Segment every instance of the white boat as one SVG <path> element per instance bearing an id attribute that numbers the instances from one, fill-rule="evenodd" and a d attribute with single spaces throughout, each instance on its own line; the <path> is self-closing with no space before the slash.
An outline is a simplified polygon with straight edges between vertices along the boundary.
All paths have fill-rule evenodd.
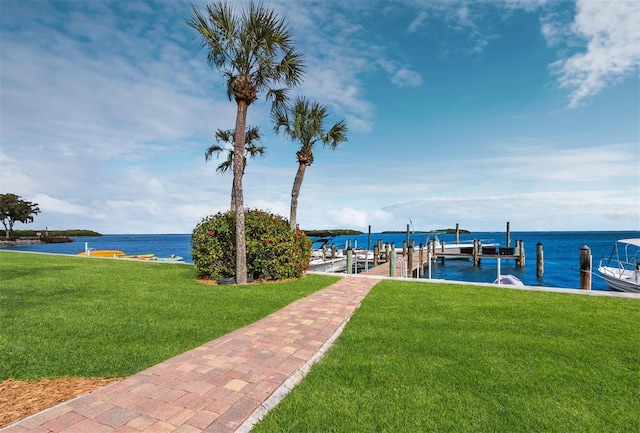
<path id="1" fill-rule="evenodd" d="M 640 293 L 640 238 L 635 238 L 631 239 L 621 239 L 616 242 L 609 258 L 600 260 L 598 268 L 599 274 L 607 283 L 611 289 L 619 291 Z"/>
<path id="2" fill-rule="evenodd" d="M 347 257 L 344 250 L 336 250 L 333 258 L 330 251 L 324 251 L 320 249 L 312 250 L 309 270 L 313 271 L 338 273 L 345 272 L 347 268 Z M 362 249 L 352 250 L 352 263 L 357 264 L 356 271 L 357 270 L 373 263 L 374 255 L 373 251 L 369 251 Z"/>
<path id="3" fill-rule="evenodd" d="M 523 282 L 519 279 L 513 275 L 509 274 L 504 274 L 506 275 L 500 275 L 494 282 L 494 284 L 503 284 L 507 285 L 524 286 Z"/>
<path id="4" fill-rule="evenodd" d="M 310 265 L 309 270 L 319 272 L 327 272 L 338 273 L 346 271 L 347 267 L 347 258 L 343 256 L 339 256 L 335 258 L 327 258 L 325 259 L 321 257 L 317 258 L 312 258 L 310 261 Z"/>
<path id="5" fill-rule="evenodd" d="M 433 241 L 435 252 L 436 254 L 444 252 L 445 254 L 449 253 L 454 254 L 472 254 L 474 249 L 474 241 L 454 242 L 449 243 L 441 242 L 436 234 L 428 234 L 426 240 L 426 245 Z M 499 244 L 491 242 L 480 242 L 481 253 L 494 255 L 498 253 Z M 444 259 L 468 259 L 468 257 L 446 257 Z"/>

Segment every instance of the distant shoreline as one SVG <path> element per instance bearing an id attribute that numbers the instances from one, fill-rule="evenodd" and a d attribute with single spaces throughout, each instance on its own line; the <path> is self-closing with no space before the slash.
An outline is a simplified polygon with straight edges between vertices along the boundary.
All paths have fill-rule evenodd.
<path id="1" fill-rule="evenodd" d="M 35 239 L 24 239 L 10 240 L 8 241 L 4 239 L 0 240 L 0 245 L 5 246 L 22 245 L 41 244 L 45 243 L 43 241 Z"/>

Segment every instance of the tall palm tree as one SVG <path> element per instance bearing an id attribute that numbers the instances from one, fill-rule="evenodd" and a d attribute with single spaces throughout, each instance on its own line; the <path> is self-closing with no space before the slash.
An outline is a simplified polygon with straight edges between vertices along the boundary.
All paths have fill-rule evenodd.
<path id="1" fill-rule="evenodd" d="M 291 194 L 290 221 L 292 229 L 297 228 L 297 203 L 306 168 L 312 164 L 314 159 L 313 150 L 315 144 L 319 142 L 333 150 L 341 143 L 347 141 L 347 126 L 344 120 L 338 122 L 325 132 L 324 127 L 324 121 L 327 116 L 327 108 L 319 103 L 309 101 L 303 97 L 297 97 L 291 108 L 279 107 L 271 113 L 275 125 L 273 130 L 277 133 L 282 132 L 291 139 L 300 142 L 301 146 L 296 155 L 299 166 L 294 181 Z"/>
<path id="2" fill-rule="evenodd" d="M 216 141 L 223 145 L 215 144 L 211 145 L 205 153 L 205 160 L 208 161 L 212 159 L 214 155 L 218 155 L 225 150 L 227 151 L 227 156 L 226 160 L 219 164 L 215 171 L 222 174 L 232 170 L 233 164 L 234 151 L 233 147 L 235 140 L 235 131 L 231 129 L 225 130 L 218 129 L 216 132 Z M 261 135 L 258 127 L 248 127 L 245 136 L 245 149 L 243 155 L 244 156 L 243 169 L 247 168 L 246 167 L 247 156 L 253 158 L 258 155 L 263 156 L 266 148 L 258 145 L 254 142 L 261 140 Z M 231 210 L 235 210 L 235 202 L 234 185 L 232 182 L 231 199 Z"/>
<path id="3" fill-rule="evenodd" d="M 247 109 L 258 97 L 261 92 L 265 92 L 266 99 L 271 101 L 274 108 L 286 102 L 287 89 L 300 83 L 304 70 L 302 54 L 296 51 L 291 32 L 285 21 L 277 16 L 274 11 L 259 3 L 250 2 L 239 14 L 235 13 L 230 3 L 222 1 L 207 4 L 204 13 L 192 4 L 191 14 L 185 21 L 201 35 L 201 47 L 208 49 L 208 63 L 222 72 L 226 78 L 228 98 L 234 97 L 237 105 L 234 145 L 234 154 L 242 154 L 244 149 Z M 236 230 L 236 283 L 245 283 L 247 279 L 246 252 L 242 179 L 244 158 L 233 158 L 233 189 L 235 200 Z"/>

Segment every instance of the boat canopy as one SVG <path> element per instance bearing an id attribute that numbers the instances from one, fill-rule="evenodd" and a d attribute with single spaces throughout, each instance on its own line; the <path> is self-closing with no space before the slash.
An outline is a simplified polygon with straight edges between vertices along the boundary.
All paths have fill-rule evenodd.
<path id="1" fill-rule="evenodd" d="M 622 239 L 617 242 L 621 243 L 629 244 L 640 247 L 640 238 L 632 238 L 628 239 Z"/>

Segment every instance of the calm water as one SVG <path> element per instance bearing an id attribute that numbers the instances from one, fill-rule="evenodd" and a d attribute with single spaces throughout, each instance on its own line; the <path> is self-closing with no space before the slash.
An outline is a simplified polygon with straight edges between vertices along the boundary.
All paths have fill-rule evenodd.
<path id="1" fill-rule="evenodd" d="M 621 231 L 619 232 L 511 232 L 511 246 L 515 245 L 515 240 L 523 240 L 526 254 L 526 265 L 522 268 L 517 268 L 514 260 L 501 259 L 501 274 L 514 274 L 527 285 L 572 288 L 579 288 L 579 250 L 584 245 L 591 247 L 594 269 L 600 259 L 609 257 L 614 242 L 619 239 L 640 237 L 640 231 Z M 68 254 L 74 255 L 84 250 L 86 241 L 91 248 L 121 250 L 128 254 L 138 254 L 153 253 L 160 257 L 167 257 L 173 254 L 184 257 L 185 262 L 192 262 L 189 234 L 171 234 L 169 235 L 107 235 L 100 237 L 78 237 L 73 243 L 30 245 L 2 248 L 20 251 L 31 251 Z M 486 259 L 475 268 L 470 260 L 447 260 L 445 264 L 437 263 L 432 267 L 432 278 L 477 282 L 493 282 L 497 274 L 497 264 L 495 259 Z M 481 239 L 483 243 L 494 242 L 506 247 L 505 233 L 496 232 L 482 232 L 469 235 L 461 235 L 460 242 Z M 335 238 L 334 242 L 338 248 L 344 248 L 347 242 L 360 248 L 367 248 L 368 234 L 356 236 L 340 236 Z M 372 245 L 380 238 L 385 243 L 395 243 L 396 247 L 400 247 L 407 234 L 388 234 L 372 233 L 371 238 Z M 542 243 L 544 252 L 544 276 L 539 280 L 536 275 L 536 243 Z M 594 273 L 592 280 L 592 288 L 598 290 L 607 290 L 607 285 Z M 440 240 L 449 243 L 455 243 L 455 235 L 439 235 Z M 425 243 L 425 235 L 414 235 L 415 244 Z"/>

